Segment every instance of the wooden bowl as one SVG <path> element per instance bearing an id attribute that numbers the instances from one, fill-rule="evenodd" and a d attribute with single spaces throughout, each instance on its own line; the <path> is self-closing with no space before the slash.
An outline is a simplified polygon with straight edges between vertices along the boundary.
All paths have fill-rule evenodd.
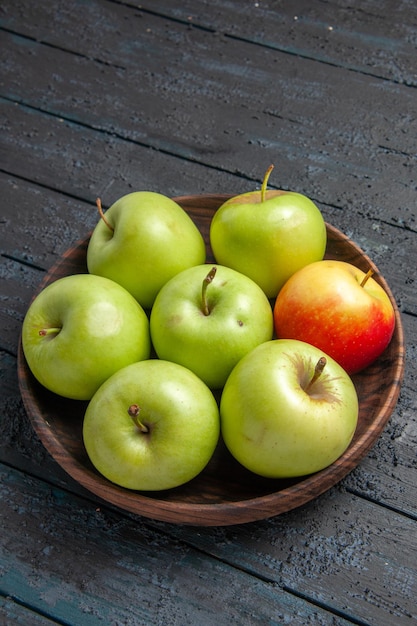
<path id="1" fill-rule="evenodd" d="M 326 469 L 309 476 L 289 480 L 267 479 L 255 475 L 244 469 L 234 460 L 220 441 L 212 460 L 199 476 L 183 486 L 162 492 L 139 492 L 126 490 L 111 483 L 97 472 L 89 461 L 82 440 L 82 422 L 87 403 L 65 399 L 46 390 L 35 380 L 28 368 L 20 343 L 18 357 L 19 384 L 25 407 L 35 430 L 48 451 L 69 475 L 103 500 L 130 512 L 162 521 L 200 526 L 233 525 L 272 517 L 300 506 L 315 498 L 333 486 L 354 468 L 373 446 L 388 420 L 397 402 L 404 369 L 404 347 L 402 323 L 399 312 L 388 285 L 371 260 L 343 234 L 334 227 L 327 225 L 328 241 L 326 257 L 350 262 L 365 271 L 372 267 L 375 271 L 377 280 L 387 292 L 395 309 L 396 327 L 391 343 L 377 362 L 353 377 L 360 401 L 360 411 L 358 425 L 351 445 L 339 459 Z M 224 195 L 183 196 L 176 199 L 198 225 L 207 243 L 208 263 L 214 260 L 209 244 L 209 230 L 211 218 L 219 206 L 230 196 Z M 48 284 L 66 275 L 87 272 L 86 255 L 88 236 L 66 252 L 48 273 L 38 288 L 37 293 Z"/>

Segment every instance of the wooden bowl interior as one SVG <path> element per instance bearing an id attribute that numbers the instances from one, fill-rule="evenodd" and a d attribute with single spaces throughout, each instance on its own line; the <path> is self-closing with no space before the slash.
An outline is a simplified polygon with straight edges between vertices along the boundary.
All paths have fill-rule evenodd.
<path id="1" fill-rule="evenodd" d="M 387 422 L 397 402 L 404 369 L 404 345 L 401 318 L 389 287 L 373 263 L 355 244 L 331 225 L 327 225 L 328 240 L 326 257 L 350 262 L 366 272 L 371 266 L 375 271 L 377 280 L 387 292 L 395 308 L 396 328 L 391 343 L 382 356 L 367 369 L 353 377 L 360 401 L 360 413 L 357 429 L 350 447 L 336 462 L 322 471 L 306 477 L 289 480 L 264 479 L 245 470 L 231 456 L 220 441 L 212 460 L 200 475 L 182 487 L 162 492 L 135 492 L 118 487 L 97 473 L 88 458 L 82 440 L 82 422 L 87 403 L 65 399 L 46 390 L 32 377 L 19 344 L 18 361 L 19 384 L 26 410 L 36 431 L 44 445 L 57 462 L 79 483 L 104 500 L 128 511 L 158 520 L 201 526 L 227 525 L 249 522 L 274 516 L 295 508 L 313 499 L 334 485 L 356 466 L 374 444 Z M 176 199 L 198 226 L 207 243 L 207 263 L 215 262 L 209 243 L 209 229 L 212 216 L 217 209 L 229 196 L 222 195 L 176 197 Z M 89 239 L 89 235 L 67 252 L 46 275 L 36 293 L 55 280 L 69 274 L 86 273 L 86 252 Z"/>

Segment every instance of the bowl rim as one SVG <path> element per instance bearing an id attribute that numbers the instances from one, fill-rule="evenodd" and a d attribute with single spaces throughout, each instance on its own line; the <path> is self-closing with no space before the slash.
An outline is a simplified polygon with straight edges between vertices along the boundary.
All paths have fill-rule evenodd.
<path id="1" fill-rule="evenodd" d="M 327 231 L 353 250 L 370 267 L 374 269 L 376 279 L 386 291 L 394 308 L 395 320 L 394 336 L 398 346 L 391 370 L 392 378 L 382 404 L 372 422 L 372 429 L 367 429 L 359 436 L 354 438 L 344 454 L 327 468 L 305 477 L 283 489 L 242 500 L 227 500 L 217 503 L 200 503 L 152 498 L 144 492 L 131 491 L 113 484 L 96 472 L 88 469 L 74 457 L 68 458 L 69 453 L 56 433 L 52 429 L 33 400 L 33 394 L 30 387 L 33 377 L 27 366 L 22 347 L 22 338 L 20 333 L 18 347 L 18 383 L 26 412 L 35 431 L 46 449 L 59 465 L 78 483 L 106 503 L 130 512 L 161 521 L 199 526 L 222 526 L 252 522 L 276 516 L 301 506 L 314 499 L 334 486 L 351 471 L 355 468 L 376 442 L 392 413 L 398 400 L 405 367 L 405 356 L 404 333 L 400 312 L 387 281 L 367 254 L 354 242 L 337 228 L 326 222 Z M 53 279 L 65 261 L 77 249 L 88 244 L 91 232 L 64 252 L 46 274 L 34 292 L 32 299 Z M 193 196 L 180 196 L 172 198 L 181 205 L 204 201 L 218 206 L 232 196 L 228 194 L 205 194 Z"/>

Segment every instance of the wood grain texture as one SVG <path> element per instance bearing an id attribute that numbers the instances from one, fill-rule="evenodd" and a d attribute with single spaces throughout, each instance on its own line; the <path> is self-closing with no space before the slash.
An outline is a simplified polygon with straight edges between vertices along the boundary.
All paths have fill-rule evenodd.
<path id="1" fill-rule="evenodd" d="M 413 0 L 402 0 L 390 6 L 391 11 L 387 11 L 385 4 L 373 0 L 356 4 L 338 0 L 326 4 L 325 13 L 317 3 L 294 0 L 290 3 L 277 0 L 268 2 L 266 6 L 262 3 L 245 3 L 240 6 L 240 20 L 235 19 L 236 4 L 216 0 L 205 0 L 197 6 L 193 0 L 186 0 L 178 5 L 166 0 L 158 3 L 158 14 L 166 16 L 171 16 L 187 24 L 211 29 L 215 32 L 279 50 L 291 55 L 313 59 L 320 63 L 332 65 L 410 85 L 416 86 L 413 35 L 417 22 L 417 9 Z M 155 8 L 152 1 L 140 3 L 142 11 L 152 12 Z"/>
<path id="2" fill-rule="evenodd" d="M 277 584 L 285 585 L 287 589 L 314 602 L 321 602 L 351 618 L 353 623 L 370 624 L 377 626 L 411 626 L 417 615 L 413 602 L 407 599 L 417 588 L 417 579 L 414 573 L 414 556 L 417 546 L 414 528 L 416 522 L 388 509 L 380 511 L 377 503 L 356 497 L 336 487 L 307 505 L 276 518 L 246 525 L 214 529 L 201 527 L 191 537 L 184 526 L 153 523 L 155 527 L 168 531 L 175 540 L 189 540 L 191 545 L 223 561 L 248 570 Z"/>
<path id="3" fill-rule="evenodd" d="M 416 622 L 417 420 L 417 300 L 415 259 L 417 254 L 415 61 L 416 3 L 412 0 L 334 0 L 327 2 L 268 0 L 203 0 L 126 2 L 107 0 L 40 0 L 2 0 L 0 11 L 0 131 L 0 291 L 0 446 L 2 507 L 0 623 L 55 623 L 78 626 L 86 613 L 94 626 L 105 623 L 195 625 L 226 623 L 382 626 L 410 626 Z M 265 520 L 224 527 L 195 527 L 143 518 L 104 501 L 70 477 L 44 448 L 27 417 L 19 391 L 16 362 L 21 321 L 30 300 L 48 269 L 96 224 L 95 199 L 99 194 L 106 206 L 133 189 L 151 189 L 168 195 L 238 193 L 257 188 L 268 164 L 276 163 L 271 185 L 302 192 L 317 202 L 326 220 L 350 237 L 377 265 L 390 286 L 400 311 L 406 340 L 406 367 L 398 402 L 379 438 L 359 464 L 335 487 L 299 508 Z"/>
<path id="4" fill-rule="evenodd" d="M 404 372 L 404 344 L 401 318 L 388 284 L 370 259 L 344 235 L 328 224 L 326 257 L 346 261 L 366 271 L 371 268 L 375 271 L 377 279 L 389 295 L 396 312 L 396 328 L 390 344 L 378 361 L 362 372 L 353 376 L 360 403 L 359 423 L 351 445 L 339 459 L 328 468 L 307 478 L 282 481 L 264 479 L 246 471 L 232 459 L 221 442 L 208 466 L 197 478 L 183 486 L 169 491 L 152 494 L 132 492 L 111 484 L 93 469 L 82 444 L 82 423 L 87 404 L 69 401 L 45 390 L 36 382 L 28 369 L 20 346 L 18 355 L 19 383 L 25 407 L 39 436 L 51 454 L 70 475 L 101 498 L 129 511 L 159 520 L 196 525 L 225 525 L 243 523 L 277 515 L 302 505 L 329 489 L 353 469 L 375 443 L 396 405 Z M 208 242 L 211 219 L 215 211 L 229 196 L 210 195 L 176 198 L 177 202 L 183 207 L 198 226 L 206 241 L 208 263 L 215 261 Z M 48 272 L 39 289 L 66 275 L 87 272 L 86 255 L 89 236 L 66 252 L 58 263 Z"/>
<path id="5" fill-rule="evenodd" d="M 297 626 L 315 625 L 335 626 L 334 613 L 303 598 L 287 592 L 269 580 L 255 579 L 250 573 L 214 558 L 207 559 L 204 552 L 155 528 L 151 528 L 138 519 L 126 519 L 91 502 L 70 496 L 65 492 L 0 464 L 0 477 L 4 500 L 2 504 L 2 526 L 4 538 L 0 545 L 1 562 L 0 581 L 2 593 L 17 601 L 30 603 L 34 612 L 43 613 L 59 624 L 79 626 L 96 626 L 100 624 L 127 624 L 135 626 L 214 626 L 227 626 L 234 622 L 240 626 L 263 626 L 267 624 L 291 623 Z M 23 550 L 14 528 L 24 528 L 27 549 Z M 338 617 L 337 625 L 348 626 L 349 620 Z M 222 599 L 222 609 L 212 600 L 220 595 Z M 30 524 L 24 513 L 31 510 Z"/>
<path id="6" fill-rule="evenodd" d="M 259 180 L 270 162 L 275 162 L 277 169 L 271 184 L 303 192 L 317 201 L 337 205 L 342 210 L 364 211 L 378 220 L 385 204 L 387 179 L 396 201 L 385 214 L 392 223 L 400 221 L 415 228 L 415 214 L 408 174 L 415 161 L 414 90 L 328 64 L 319 64 L 313 59 L 284 54 L 267 46 L 252 46 L 248 53 L 246 41 L 221 37 L 203 29 L 191 29 L 185 24 L 165 20 L 150 13 L 139 18 L 133 8 L 123 7 L 123 11 L 112 9 L 115 21 L 105 39 L 88 37 L 97 24 L 97 11 L 84 12 L 87 32 L 78 30 L 77 11 L 66 14 L 65 25 L 58 21 L 57 26 L 75 48 L 84 47 L 83 58 L 38 42 L 4 34 L 9 57 L 5 70 L 10 99 L 51 114 L 58 119 L 76 122 L 81 114 L 85 126 L 132 142 L 131 149 L 136 144 L 231 173 L 238 171 L 252 180 Z M 78 146 L 78 164 L 88 166 L 87 155 L 91 154 L 85 139 Z M 104 62 L 107 48 L 118 51 L 122 69 Z M 385 132 L 388 118 L 400 131 L 393 134 Z M 37 81 L 31 88 L 29 99 L 25 88 L 36 71 Z M 183 98 L 192 103 L 192 111 L 184 111 Z M 319 115 L 323 102 L 327 103 L 326 117 Z M 126 38 L 121 42 L 117 31 L 123 27 Z M 50 64 L 55 63 L 57 71 L 51 79 Z M 117 94 L 117 108 L 107 105 Z M 162 39 L 163 57 L 156 43 Z M 140 55 L 141 65 L 131 61 Z M 181 193 L 194 193 L 191 187 Z M 198 49 L 198 56 L 189 52 Z"/>

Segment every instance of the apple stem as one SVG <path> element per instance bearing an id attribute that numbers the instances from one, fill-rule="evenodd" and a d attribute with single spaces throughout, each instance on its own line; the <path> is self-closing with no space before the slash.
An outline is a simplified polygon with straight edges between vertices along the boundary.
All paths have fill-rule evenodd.
<path id="1" fill-rule="evenodd" d="M 128 413 L 139 430 L 144 433 L 148 433 L 149 432 L 149 428 L 139 420 L 138 416 L 140 412 L 140 407 L 136 404 L 132 404 L 128 409 Z"/>
<path id="2" fill-rule="evenodd" d="M 44 328 L 40 330 L 39 331 L 39 335 L 42 336 L 47 336 L 53 334 L 57 335 L 61 330 L 61 328 L 55 327 L 51 328 Z"/>
<path id="3" fill-rule="evenodd" d="M 266 191 L 269 178 L 271 173 L 274 168 L 274 164 L 271 164 L 266 171 L 263 181 L 261 189 L 261 202 L 264 202 L 265 200 Z"/>
<path id="4" fill-rule="evenodd" d="M 364 286 L 370 277 L 375 273 L 373 269 L 370 268 L 366 274 L 363 278 L 361 283 L 360 284 L 361 287 L 365 287 Z"/>
<path id="5" fill-rule="evenodd" d="M 108 228 L 113 232 L 114 232 L 114 229 L 111 225 L 106 218 L 102 207 L 101 200 L 102 199 L 98 198 L 96 200 L 96 206 L 97 206 L 100 217 Z"/>
<path id="6" fill-rule="evenodd" d="M 205 316 L 207 316 L 211 313 L 208 305 L 207 296 L 207 290 L 208 286 L 213 280 L 217 270 L 216 266 L 212 268 L 203 281 L 202 288 L 202 309 Z"/>
<path id="7" fill-rule="evenodd" d="M 305 390 L 307 392 L 318 379 L 321 375 L 326 365 L 327 361 L 327 360 L 323 355 L 318 361 L 315 367 L 314 373 L 310 381 Z"/>

